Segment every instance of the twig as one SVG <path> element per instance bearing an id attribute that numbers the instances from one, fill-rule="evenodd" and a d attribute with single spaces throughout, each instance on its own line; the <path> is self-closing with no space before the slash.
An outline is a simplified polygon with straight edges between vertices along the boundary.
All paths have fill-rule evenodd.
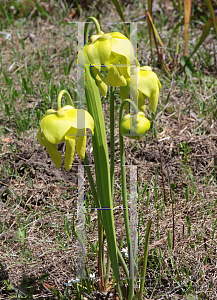
<path id="1" fill-rule="evenodd" d="M 172 203 L 172 207 L 173 223 L 173 236 L 172 245 L 172 249 L 174 249 L 175 241 L 175 225 L 174 210 L 174 205 L 172 195 L 172 193 L 170 181 L 170 177 L 168 168 L 167 166 L 167 171 L 169 183 L 170 191 L 170 196 Z"/>
<path id="2" fill-rule="evenodd" d="M 213 41 L 214 55 L 214 65 L 217 66 L 216 52 L 215 47 L 215 42 Z"/>
<path id="3" fill-rule="evenodd" d="M 166 193 L 164 179 L 163 169 L 162 160 L 161 147 L 159 148 L 160 158 L 161 169 L 162 177 L 163 188 L 164 194 L 164 202 L 166 206 L 167 203 Z"/>
<path id="4" fill-rule="evenodd" d="M 206 238 L 204 236 L 204 248 L 207 253 L 207 247 Z"/>
<path id="5" fill-rule="evenodd" d="M 93 300 L 95 300 L 95 298 L 89 295 L 83 291 L 80 292 L 87 298 Z"/>

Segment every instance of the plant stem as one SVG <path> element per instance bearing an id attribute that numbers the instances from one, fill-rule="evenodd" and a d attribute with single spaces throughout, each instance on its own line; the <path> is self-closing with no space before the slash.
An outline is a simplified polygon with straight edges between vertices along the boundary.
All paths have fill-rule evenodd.
<path id="1" fill-rule="evenodd" d="M 164 204 L 167 205 L 166 191 L 165 187 L 164 178 L 163 168 L 162 159 L 161 148 L 159 148 L 160 158 L 161 172 L 163 186 L 164 196 Z"/>
<path id="2" fill-rule="evenodd" d="M 129 219 L 127 201 L 126 177 L 125 160 L 125 155 L 123 141 L 123 137 L 120 130 L 122 117 L 123 117 L 123 112 L 125 103 L 130 102 L 130 103 L 133 107 L 136 113 L 137 111 L 137 107 L 134 102 L 135 101 L 130 101 L 129 99 L 125 99 L 122 103 L 120 108 L 119 117 L 119 133 L 120 153 L 121 165 L 122 185 L 122 194 L 123 202 L 124 216 L 126 235 L 127 243 L 129 256 L 130 264 L 130 270 L 129 289 L 128 300 L 132 300 L 134 293 L 134 265 L 132 247 L 132 243 L 130 243 L 130 236 Z"/>
<path id="3" fill-rule="evenodd" d="M 141 274 L 142 279 L 140 284 L 140 288 L 138 296 L 138 300 L 143 299 L 141 298 L 142 296 L 145 280 L 145 277 L 147 265 L 148 254 L 149 242 L 150 231 L 151 229 L 152 220 L 149 220 L 147 225 L 145 241 L 144 249 L 143 264 L 142 274 Z"/>
<path id="4" fill-rule="evenodd" d="M 108 284 L 109 278 L 110 269 L 111 265 L 111 262 L 108 250 L 107 251 L 107 261 L 106 272 L 105 283 L 104 281 L 105 289 L 106 289 Z"/>
<path id="5" fill-rule="evenodd" d="M 98 234 L 99 246 L 98 261 L 98 265 L 100 281 L 100 290 L 104 291 L 104 270 L 103 263 L 104 259 L 103 258 L 104 254 L 103 247 L 103 225 L 99 217 L 98 220 Z"/>
<path id="6" fill-rule="evenodd" d="M 127 266 L 119 249 L 119 247 L 117 251 L 119 261 L 123 268 L 125 274 L 127 278 L 128 283 L 129 285 L 129 271 Z"/>
<path id="7" fill-rule="evenodd" d="M 103 279 L 104 269 L 105 267 L 103 261 L 104 263 L 103 254 L 104 256 L 103 245 L 103 233 L 102 216 L 101 211 L 100 209 L 97 211 L 98 215 L 98 236 L 99 246 L 98 265 L 98 271 L 100 278 L 101 291 L 102 290 L 104 290 L 104 277 Z M 85 155 L 84 161 L 87 174 L 91 189 L 95 204 L 95 208 L 100 208 L 100 204 L 100 202 L 98 198 L 94 183 L 90 168 L 89 163 L 86 152 Z"/>
<path id="8" fill-rule="evenodd" d="M 93 196 L 95 201 L 95 205 L 96 207 L 100 207 L 100 202 L 98 199 L 98 198 L 94 183 L 90 168 L 89 163 L 89 161 L 86 154 L 85 153 L 85 157 L 84 161 L 86 170 L 92 193 Z M 125 274 L 127 278 L 129 278 L 129 272 L 126 264 L 120 251 L 118 247 L 117 248 L 118 259 L 123 268 Z M 105 289 L 108 283 L 111 263 L 111 262 L 108 251 L 107 252 L 107 263 L 106 274 L 108 274 L 105 278 L 105 283 L 104 281 Z M 98 211 L 99 215 L 99 216 L 101 220 L 101 213 L 100 215 L 101 210 Z M 129 282 L 129 279 L 127 279 L 128 280 Z"/>
<path id="9" fill-rule="evenodd" d="M 152 39 L 152 29 L 150 20 L 148 20 L 148 27 L 149 37 L 151 52 L 151 63 L 153 60 L 153 56 L 154 56 L 153 52 Z M 148 10 L 150 15 L 152 16 L 152 0 L 148 0 Z"/>
<path id="10" fill-rule="evenodd" d="M 90 168 L 89 163 L 89 161 L 87 157 L 87 154 L 85 154 L 85 156 L 84 161 L 88 179 L 89 181 L 93 197 L 95 202 L 95 206 L 98 207 L 100 207 L 100 202 L 98 199 L 98 198 L 94 183 Z M 122 267 L 127 278 L 129 277 L 129 272 L 126 264 L 120 251 L 118 247 L 117 248 L 118 259 Z M 110 268 L 111 266 L 111 261 L 108 250 L 107 253 L 107 260 L 106 275 L 104 284 L 106 289 L 108 284 Z M 101 214 L 101 210 L 98 211 L 100 220 L 102 220 Z M 128 279 L 127 279 L 128 281 L 130 280 Z"/>
<path id="11" fill-rule="evenodd" d="M 115 231 L 114 219 L 113 212 L 111 209 L 113 206 L 113 202 L 111 193 L 110 172 L 108 150 L 105 126 L 104 117 L 99 91 L 98 87 L 93 74 L 89 66 L 89 62 L 88 57 L 85 57 L 85 91 L 87 108 L 89 112 L 92 116 L 94 120 L 94 135 L 92 138 L 94 153 L 95 170 L 96 174 L 97 192 L 99 196 L 101 206 L 103 209 L 101 210 L 102 216 L 102 221 L 105 229 L 111 263 L 116 281 L 117 289 L 120 300 L 123 300 L 122 295 L 120 277 L 118 264 L 117 247 Z"/>
<path id="12" fill-rule="evenodd" d="M 103 231 L 102 216 L 101 211 L 100 209 L 97 211 L 98 215 L 98 235 L 99 247 L 98 264 L 100 280 L 101 288 L 103 291 L 105 286 L 104 283 L 104 278 L 103 276 L 105 272 L 104 273 L 105 265 L 104 255 L 103 246 Z M 98 199 L 98 198 L 94 183 L 90 168 L 89 163 L 86 152 L 85 155 L 84 161 L 87 174 L 91 189 L 95 204 L 95 208 L 100 208 L 100 203 L 100 202 Z"/>
<path id="13" fill-rule="evenodd" d="M 113 198 L 114 188 L 114 157 L 115 153 L 114 153 L 115 148 L 114 139 L 114 87 L 111 86 L 110 89 L 110 171 L 111 189 L 111 194 Z"/>
<path id="14" fill-rule="evenodd" d="M 173 236 L 172 245 L 172 249 L 174 249 L 175 243 L 175 224 L 174 209 L 174 201 L 173 197 L 172 192 L 170 181 L 170 177 L 168 168 L 167 167 L 167 172 L 169 181 L 170 191 L 170 196 L 172 203 L 172 218 L 173 222 L 172 220 L 173 230 Z"/>
<path id="15" fill-rule="evenodd" d="M 101 31 L 100 26 L 96 18 L 92 17 L 88 17 L 86 20 L 84 32 L 85 32 L 85 44 L 89 43 L 88 42 L 88 32 L 90 21 L 94 22 L 97 32 L 97 34 L 101 34 Z"/>
<path id="16" fill-rule="evenodd" d="M 91 189 L 93 198 L 94 198 L 95 203 L 95 207 L 101 208 L 100 207 L 100 201 L 99 201 L 97 193 L 95 187 L 93 179 L 90 168 L 89 163 L 89 161 L 87 157 L 87 156 L 86 152 L 85 155 L 84 161 L 86 172 L 87 172 L 88 180 L 90 184 Z"/>
<path id="17" fill-rule="evenodd" d="M 74 105 L 71 97 L 67 90 L 63 90 L 59 93 L 57 101 L 57 108 L 58 110 L 61 109 L 61 104 L 62 96 L 65 94 L 68 101 L 71 106 L 74 107 Z"/>
<path id="18" fill-rule="evenodd" d="M 83 243 L 82 239 L 76 230 L 73 229 L 72 231 L 76 239 L 78 239 L 78 241 L 83 248 Z M 85 266 L 87 273 L 88 278 L 89 276 L 90 272 L 91 273 L 88 265 L 88 261 L 86 256 L 84 255 Z"/>
<path id="19" fill-rule="evenodd" d="M 107 267 L 105 272 L 105 263 L 103 247 L 103 242 L 101 245 L 101 240 L 103 241 L 103 232 L 104 228 L 103 225 L 101 228 L 102 222 L 102 217 L 101 210 L 98 210 L 98 221 L 99 219 L 98 227 L 101 230 L 98 230 L 99 250 L 99 260 L 98 262 L 99 272 L 102 272 L 99 270 L 103 270 L 102 274 L 100 276 L 103 276 L 106 273 L 107 274 L 109 274 L 110 268 L 111 263 L 108 251 L 107 252 Z M 98 199 L 98 198 L 94 183 L 89 164 L 89 161 L 87 157 L 87 155 L 85 152 L 85 157 L 84 161 L 86 170 L 92 193 L 93 197 L 94 197 L 95 205 L 96 208 L 100 208 L 100 202 Z M 102 281 L 101 281 L 102 286 L 106 287 L 108 283 L 109 275 L 107 275 L 104 282 Z M 102 278 L 103 281 L 103 277 Z"/>

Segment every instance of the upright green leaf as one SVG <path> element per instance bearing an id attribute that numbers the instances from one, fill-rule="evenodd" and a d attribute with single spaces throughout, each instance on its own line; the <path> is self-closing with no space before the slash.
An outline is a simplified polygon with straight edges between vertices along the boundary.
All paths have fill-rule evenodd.
<path id="1" fill-rule="evenodd" d="M 123 23 L 123 26 L 125 30 L 127 37 L 130 38 L 130 34 L 128 28 L 126 24 L 126 21 L 124 16 L 123 11 L 120 4 L 118 0 L 112 0 L 120 17 Z"/>
<path id="2" fill-rule="evenodd" d="M 198 49 L 200 46 L 204 41 L 208 35 L 212 24 L 212 19 L 209 19 L 206 23 L 203 30 L 202 34 L 199 41 L 195 47 L 189 58 L 189 60 Z"/>
<path id="3" fill-rule="evenodd" d="M 138 299 L 141 299 L 142 295 L 145 281 L 146 270 L 147 266 L 148 255 L 149 243 L 150 232 L 151 228 L 152 220 L 149 220 L 147 226 L 145 240 L 144 250 L 143 263 L 143 267 L 141 277 L 142 277 L 140 286 L 140 290 L 138 295 Z"/>
<path id="4" fill-rule="evenodd" d="M 183 67 L 186 74 L 190 77 L 192 77 L 192 75 L 195 71 L 192 63 L 189 58 L 185 57 L 187 56 L 182 56 L 181 60 L 181 64 Z"/>
<path id="5" fill-rule="evenodd" d="M 214 25 L 216 32 L 217 35 L 217 17 L 215 15 L 213 7 L 210 0 L 205 0 L 206 3 L 211 13 L 213 19 Z"/>
<path id="6" fill-rule="evenodd" d="M 148 20 L 148 26 L 149 38 L 151 50 L 152 59 L 153 58 L 153 54 L 152 39 L 151 24 L 150 20 Z M 151 17 L 152 17 L 152 0 L 148 0 L 148 11 Z"/>
<path id="7" fill-rule="evenodd" d="M 39 12 L 49 19 L 51 19 L 51 17 L 50 16 L 44 8 L 42 8 L 36 0 L 34 0 L 34 2 Z"/>
<path id="8" fill-rule="evenodd" d="M 101 203 L 103 224 L 105 229 L 108 246 L 109 254 L 116 281 L 119 298 L 122 300 L 120 279 L 118 266 L 117 247 L 116 241 L 114 221 L 113 212 L 113 200 L 111 194 L 111 185 L 110 178 L 109 161 L 105 125 L 103 111 L 98 87 L 96 82 L 92 74 L 87 57 L 85 57 L 85 61 L 86 65 L 85 70 L 85 90 L 87 107 L 94 120 L 94 135 L 92 139 L 94 151 L 94 159 L 96 175 L 97 189 Z"/>

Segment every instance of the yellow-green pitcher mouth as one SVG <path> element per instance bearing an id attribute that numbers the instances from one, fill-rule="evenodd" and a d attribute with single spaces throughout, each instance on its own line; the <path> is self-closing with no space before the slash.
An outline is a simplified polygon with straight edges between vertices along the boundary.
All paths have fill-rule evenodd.
<path id="1" fill-rule="evenodd" d="M 86 143 L 86 129 L 89 128 L 94 135 L 94 122 L 92 117 L 86 110 L 80 109 L 76 109 L 69 105 L 63 107 L 56 111 L 54 110 L 48 110 L 42 118 L 41 120 L 40 127 L 38 133 L 38 141 L 41 145 L 45 146 L 51 158 L 55 165 L 59 169 L 62 164 L 62 158 L 58 150 L 56 145 L 60 142 L 66 142 L 65 161 L 65 168 L 67 171 L 70 170 L 73 160 L 75 152 L 75 143 L 77 152 L 81 159 L 84 159 L 85 155 Z M 84 122 L 78 122 L 78 113 L 84 117 Z M 76 141 L 76 137 L 78 137 L 77 144 Z"/>
<path id="2" fill-rule="evenodd" d="M 154 112 L 156 111 L 159 97 L 159 92 L 161 89 L 161 84 L 157 76 L 151 69 L 151 67 L 147 66 L 143 66 L 145 67 L 136 67 L 133 71 L 131 77 L 126 80 L 127 82 L 126 86 L 121 86 L 120 89 L 120 95 L 122 100 L 129 98 L 130 93 L 131 91 L 134 101 L 138 100 L 137 106 L 140 111 L 145 111 L 146 106 L 145 105 L 145 99 L 148 97 L 151 110 Z M 129 110 L 129 105 L 126 105 L 126 109 L 128 113 Z"/>

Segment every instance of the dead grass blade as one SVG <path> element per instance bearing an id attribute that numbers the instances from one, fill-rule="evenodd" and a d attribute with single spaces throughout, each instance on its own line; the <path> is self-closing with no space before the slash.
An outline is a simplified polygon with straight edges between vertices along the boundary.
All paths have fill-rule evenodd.
<path id="1" fill-rule="evenodd" d="M 184 56 L 186 55 L 188 42 L 189 31 L 190 21 L 191 13 L 192 1 L 190 0 L 184 0 L 184 15 L 185 31 L 185 43 L 184 52 Z"/>

